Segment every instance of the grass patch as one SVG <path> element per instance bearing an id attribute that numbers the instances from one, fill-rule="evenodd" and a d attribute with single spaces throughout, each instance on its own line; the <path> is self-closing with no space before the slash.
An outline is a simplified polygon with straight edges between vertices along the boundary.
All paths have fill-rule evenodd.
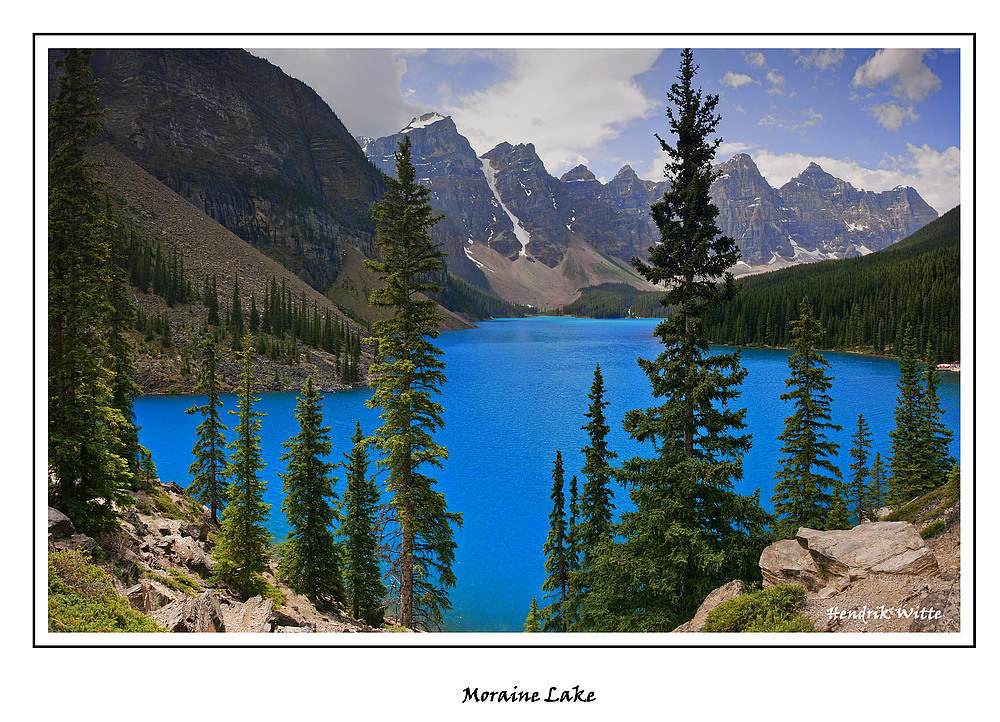
<path id="1" fill-rule="evenodd" d="M 886 517 L 888 521 L 905 521 L 915 524 L 933 520 L 941 516 L 958 502 L 959 495 L 957 485 L 946 484 L 911 501 L 894 511 Z"/>
<path id="2" fill-rule="evenodd" d="M 191 522 L 197 522 L 199 514 L 195 506 L 188 500 L 184 500 L 180 503 L 175 502 L 163 489 L 155 487 L 148 492 L 148 495 L 153 507 L 161 513 L 165 518 Z"/>
<path id="3" fill-rule="evenodd" d="M 797 613 L 805 599 L 805 589 L 797 585 L 780 585 L 759 590 L 722 603 L 707 615 L 704 632 L 755 632 L 759 633 L 792 632 L 814 632 L 818 631 L 810 620 Z"/>
<path id="4" fill-rule="evenodd" d="M 194 597 L 198 596 L 202 591 L 202 587 L 197 583 L 181 572 L 175 569 L 169 569 L 166 576 L 150 572 L 146 574 L 147 577 L 163 584 L 169 588 Z"/>
<path id="5" fill-rule="evenodd" d="M 95 566 L 83 551 L 55 551 L 48 555 L 48 629 L 52 632 L 112 633 L 117 632 L 163 632 L 148 616 L 132 608 L 125 599 L 114 591 L 109 574 L 99 567 Z"/>

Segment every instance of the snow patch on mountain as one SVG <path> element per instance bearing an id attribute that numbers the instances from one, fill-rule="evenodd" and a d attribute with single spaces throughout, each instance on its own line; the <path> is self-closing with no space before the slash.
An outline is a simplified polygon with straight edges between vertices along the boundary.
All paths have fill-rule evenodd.
<path id="1" fill-rule="evenodd" d="M 496 186 L 494 169 L 491 167 L 489 159 L 485 158 L 480 158 L 485 176 L 489 187 L 500 208 L 505 212 L 513 224 L 515 236 L 522 246 L 519 256 L 526 257 L 526 248 L 530 240 L 530 234 L 521 224 L 520 220 L 509 210 L 500 197 Z"/>

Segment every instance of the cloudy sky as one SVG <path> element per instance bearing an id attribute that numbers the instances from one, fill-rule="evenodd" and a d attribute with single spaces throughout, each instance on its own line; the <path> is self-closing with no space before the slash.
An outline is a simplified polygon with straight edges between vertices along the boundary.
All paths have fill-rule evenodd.
<path id="1" fill-rule="evenodd" d="M 654 132 L 666 137 L 665 95 L 677 72 L 680 50 L 642 47 L 478 48 L 475 35 L 463 48 L 247 48 L 311 86 L 327 101 L 353 134 L 379 137 L 396 133 L 416 115 L 433 110 L 450 115 L 478 153 L 485 153 L 500 142 L 533 143 L 548 172 L 557 177 L 578 164 L 586 164 L 601 180 L 610 180 L 624 164 L 630 164 L 641 177 L 662 179 L 663 160 Z M 960 147 L 960 65 L 964 51 L 953 47 L 787 48 L 694 48 L 698 72 L 695 81 L 705 92 L 720 95 L 720 161 L 740 151 L 751 155 L 768 181 L 777 188 L 805 169 L 810 160 L 861 189 L 879 191 L 910 184 L 941 214 L 959 203 Z M 937 42 L 955 40 L 946 36 L 930 36 Z"/>

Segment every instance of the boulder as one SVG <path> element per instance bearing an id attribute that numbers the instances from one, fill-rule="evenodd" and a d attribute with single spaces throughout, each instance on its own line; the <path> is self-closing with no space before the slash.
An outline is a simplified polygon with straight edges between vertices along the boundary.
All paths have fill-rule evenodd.
<path id="1" fill-rule="evenodd" d="M 211 633 L 227 631 L 219 595 L 213 590 L 208 590 L 198 597 L 181 599 L 153 612 L 151 616 L 158 625 L 172 632 Z"/>
<path id="2" fill-rule="evenodd" d="M 75 529 L 70 519 L 63 512 L 48 506 L 48 529 L 49 541 L 67 539 L 75 533 Z"/>
<path id="3" fill-rule="evenodd" d="M 742 595 L 745 591 L 743 583 L 739 580 L 734 580 L 709 593 L 691 620 L 673 629 L 673 633 L 702 632 L 709 613 L 724 602 Z"/>
<path id="4" fill-rule="evenodd" d="M 226 631 L 231 632 L 258 633 L 271 632 L 274 619 L 274 602 L 270 599 L 265 599 L 258 595 L 244 602 L 233 605 L 228 605 L 225 609 Z"/>
<path id="5" fill-rule="evenodd" d="M 820 568 L 830 576 L 847 577 L 852 580 L 864 577 L 871 573 L 924 575 L 936 573 L 938 569 L 937 559 L 911 523 L 901 522 L 877 522 L 859 525 L 850 530 L 820 531 L 803 527 L 796 533 L 796 540 L 809 554 Z"/>
<path id="6" fill-rule="evenodd" d="M 132 607 L 147 614 L 182 599 L 183 595 L 173 591 L 160 582 L 147 578 L 143 578 L 135 585 L 129 588 L 125 594 Z"/>
<path id="7" fill-rule="evenodd" d="M 763 578 L 763 584 L 767 587 L 790 583 L 798 584 L 813 592 L 817 592 L 827 586 L 829 578 L 817 564 L 807 550 L 800 545 L 795 539 L 777 541 L 763 550 L 759 563 Z"/>
<path id="8" fill-rule="evenodd" d="M 174 563 L 187 568 L 199 575 L 207 577 L 211 574 L 214 565 L 212 560 L 203 547 L 190 537 L 178 535 L 172 535 L 161 540 L 167 544 L 167 551 L 169 559 Z"/>

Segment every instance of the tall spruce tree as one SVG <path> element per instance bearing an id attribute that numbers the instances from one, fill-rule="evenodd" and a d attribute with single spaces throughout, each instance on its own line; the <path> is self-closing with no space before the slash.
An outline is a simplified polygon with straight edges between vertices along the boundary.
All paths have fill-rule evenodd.
<path id="1" fill-rule="evenodd" d="M 871 521 L 877 520 L 877 512 L 886 505 L 889 499 L 889 484 L 886 467 L 881 457 L 880 452 L 876 452 L 870 471 L 870 480 L 866 488 L 867 519 Z"/>
<path id="2" fill-rule="evenodd" d="M 921 383 L 921 374 L 916 354 L 916 347 L 911 328 L 907 326 L 901 341 L 897 404 L 894 412 L 895 426 L 889 433 L 891 455 L 890 466 L 890 504 L 902 504 L 920 495 L 925 486 L 922 477 L 923 471 L 921 461 L 921 409 L 923 394 Z"/>
<path id="3" fill-rule="evenodd" d="M 918 492 L 925 493 L 946 483 L 949 473 L 956 462 L 950 453 L 950 444 L 954 433 L 943 423 L 942 418 L 944 414 L 937 391 L 940 381 L 940 375 L 936 367 L 936 360 L 929 344 L 925 356 L 923 379 L 924 385 L 918 412 L 920 440 L 918 452 L 918 460 L 921 482 Z"/>
<path id="4" fill-rule="evenodd" d="M 611 484 L 612 468 L 609 462 L 618 455 L 608 448 L 607 436 L 610 431 L 603 410 L 610 403 L 604 400 L 604 381 L 600 368 L 597 364 L 589 397 L 591 402 L 585 417 L 590 420 L 581 428 L 588 433 L 589 444 L 582 449 L 585 461 L 582 472 L 586 479 L 579 504 L 580 508 L 579 533 L 578 543 L 584 567 L 589 566 L 595 548 L 602 539 L 609 537 L 613 529 L 615 508 Z"/>
<path id="5" fill-rule="evenodd" d="M 219 512 L 224 506 L 228 497 L 228 488 L 225 480 L 227 465 L 225 432 L 228 428 L 221 422 L 221 382 L 218 375 L 218 359 L 214 340 L 209 338 L 202 342 L 202 357 L 195 389 L 206 395 L 206 403 L 184 409 L 189 414 L 201 413 L 203 420 L 196 429 L 197 440 L 193 449 L 195 460 L 188 469 L 193 478 L 186 492 L 209 507 L 213 521 L 219 524 Z"/>
<path id="6" fill-rule="evenodd" d="M 340 528 L 344 553 L 344 577 L 346 589 L 346 604 L 354 618 L 361 618 L 374 627 L 380 627 L 383 621 L 386 591 L 379 565 L 379 540 L 377 515 L 379 504 L 379 493 L 374 481 L 368 477 L 369 460 L 359 420 L 352 438 L 352 448 L 349 454 L 345 454 L 346 486 L 343 508 L 343 519 Z"/>
<path id="7" fill-rule="evenodd" d="M 847 492 L 848 503 L 853 507 L 853 519 L 855 523 L 859 524 L 869 517 L 872 510 L 868 507 L 868 485 L 869 471 L 868 462 L 872 440 L 872 435 L 869 427 L 863 415 L 859 414 L 855 433 L 852 437 L 852 446 L 850 455 L 853 460 L 850 465 L 851 477 Z"/>
<path id="8" fill-rule="evenodd" d="M 133 437 L 135 427 L 115 392 L 125 389 L 115 371 L 128 372 L 122 365 L 125 358 L 113 342 L 122 331 L 114 321 L 122 318 L 120 279 L 113 266 L 114 225 L 100 192 L 101 183 L 92 175 L 95 164 L 87 159 L 87 145 L 102 132 L 96 82 L 91 76 L 90 50 L 69 50 L 54 62 L 58 77 L 56 94 L 49 104 L 48 143 L 48 465 L 54 484 L 50 489 L 50 503 L 67 514 L 80 531 L 92 534 L 118 527 L 118 510 L 131 502 L 127 493 L 133 478 L 128 462 L 135 464 Z"/>
<path id="9" fill-rule="evenodd" d="M 660 303 L 678 309 L 655 329 L 665 349 L 655 361 L 639 360 L 661 405 L 627 412 L 624 429 L 638 442 L 652 442 L 657 456 L 651 459 L 635 458 L 625 461 L 619 474 L 629 489 L 636 510 L 623 513 L 617 532 L 623 541 L 599 548 L 590 574 L 594 584 L 584 600 L 584 613 L 595 631 L 668 631 L 689 618 L 710 590 L 734 578 L 755 579 L 760 551 L 767 544 L 766 515 L 755 496 L 747 497 L 734 492 L 734 482 L 742 478 L 742 456 L 750 447 L 750 436 L 743 434 L 745 410 L 731 409 L 746 373 L 741 366 L 739 353 L 710 355 L 702 324 L 705 314 L 731 299 L 737 290 L 729 270 L 740 257 L 735 240 L 721 234 L 716 222 L 718 211 L 708 192 L 716 175 L 711 164 L 721 139 L 712 138 L 721 119 L 715 112 L 719 96 L 705 95 L 692 84 L 697 70 L 691 50 L 683 50 L 679 72 L 668 93 L 667 116 L 675 144 L 656 136 L 669 159 L 665 170 L 671 188 L 650 212 L 660 231 L 660 242 L 650 249 L 649 263 L 633 258 L 633 264 L 647 280 L 667 286 Z"/>
<path id="10" fill-rule="evenodd" d="M 430 235 L 430 228 L 441 219 L 429 206 L 430 191 L 418 183 L 411 159 L 410 138 L 405 137 L 395 155 L 397 178 L 387 177 L 388 190 L 373 207 L 380 261 L 365 261 L 366 268 L 380 275 L 385 285 L 372 291 L 369 300 L 373 306 L 391 309 L 392 316 L 374 323 L 372 340 L 377 348 L 370 374 L 373 391 L 368 407 L 381 409 L 383 424 L 372 436 L 373 446 L 385 455 L 377 464 L 388 471 L 387 485 L 400 538 L 391 567 L 399 585 L 399 622 L 405 627 L 439 628 L 443 612 L 451 608 L 447 590 L 456 583 L 453 568 L 455 545 L 452 526 L 461 524 L 461 514 L 449 511 L 443 494 L 434 489 L 435 480 L 424 471 L 428 466 L 440 467 L 448 451 L 434 440 L 433 433 L 443 425 L 441 404 L 433 399 L 446 379 L 440 350 L 431 343 L 439 333 L 440 314 L 425 294 L 442 290 L 431 278 L 442 272 L 444 253 Z"/>
<path id="11" fill-rule="evenodd" d="M 265 464 L 260 449 L 260 420 L 265 414 L 252 410 L 259 399 L 253 395 L 253 365 L 252 344 L 249 338 L 239 356 L 242 370 L 237 391 L 238 397 L 237 410 L 228 412 L 238 417 L 234 440 L 229 444 L 232 451 L 226 473 L 230 481 L 228 489 L 229 500 L 224 510 L 221 528 L 213 554 L 215 565 L 212 579 L 225 584 L 238 594 L 247 597 L 264 592 L 268 586 L 262 574 L 268 569 L 270 536 L 264 525 L 269 515 L 270 505 L 262 501 L 267 485 L 260 475 Z"/>
<path id="12" fill-rule="evenodd" d="M 299 423 L 299 432 L 282 445 L 288 450 L 279 458 L 287 463 L 286 472 L 281 475 L 285 497 L 281 507 L 290 528 L 287 539 L 279 548 L 279 573 L 293 591 L 335 601 L 344 600 L 341 553 L 333 527 L 340 522 L 339 498 L 334 488 L 337 479 L 331 475 L 335 465 L 323 460 L 330 452 L 329 427 L 323 427 L 322 396 L 309 376 L 297 400 L 295 415 Z"/>
<path id="13" fill-rule="evenodd" d="M 547 575 L 542 587 L 543 591 L 551 592 L 548 597 L 553 601 L 542 610 L 545 619 L 543 631 L 569 632 L 569 621 L 566 611 L 569 589 L 570 564 L 568 545 L 568 533 L 565 517 L 564 471 L 561 452 L 557 450 L 553 470 L 553 483 L 551 497 L 553 504 L 549 517 L 550 527 L 543 549 L 545 557 L 545 568 Z"/>
<path id="14" fill-rule="evenodd" d="M 772 500 L 777 518 L 775 529 L 784 539 L 793 535 L 800 526 L 818 529 L 826 528 L 827 516 L 836 496 L 830 490 L 837 490 L 842 474 L 830 459 L 838 454 L 839 445 L 827 438 L 828 430 L 840 430 L 841 426 L 831 423 L 831 398 L 828 393 L 834 379 L 825 372 L 831 364 L 814 348 L 822 335 L 822 329 L 806 297 L 800 303 L 800 318 L 792 323 L 793 353 L 788 360 L 790 373 L 785 383 L 791 389 L 780 396 L 781 400 L 793 402 L 793 413 L 785 419 L 784 429 L 777 439 L 783 443 L 780 451 L 784 456 L 775 475 L 777 480 Z M 843 516 L 845 510 L 838 510 L 838 516 Z M 837 519 L 837 524 L 842 525 L 842 519 Z"/>

